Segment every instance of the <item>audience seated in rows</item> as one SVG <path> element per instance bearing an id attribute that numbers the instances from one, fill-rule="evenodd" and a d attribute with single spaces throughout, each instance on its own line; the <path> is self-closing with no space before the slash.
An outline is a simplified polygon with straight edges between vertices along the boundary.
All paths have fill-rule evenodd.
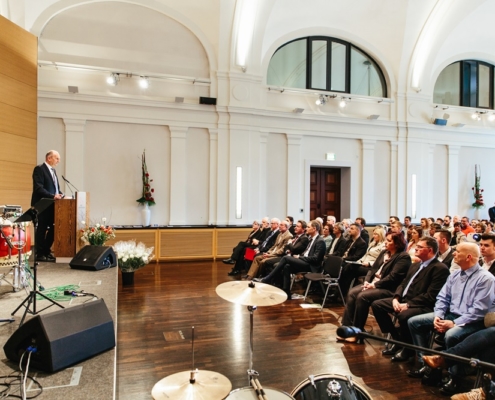
<path id="1" fill-rule="evenodd" d="M 234 248 L 231 257 L 222 261 L 226 264 L 235 264 L 239 257 L 244 254 L 244 250 L 248 247 L 253 248 L 258 245 L 259 239 L 264 240 L 264 235 L 266 236 L 267 232 L 269 232 L 269 221 L 268 217 L 262 218 L 262 225 L 256 219 L 252 225 L 252 230 L 249 234 L 246 240 L 238 243 Z"/>

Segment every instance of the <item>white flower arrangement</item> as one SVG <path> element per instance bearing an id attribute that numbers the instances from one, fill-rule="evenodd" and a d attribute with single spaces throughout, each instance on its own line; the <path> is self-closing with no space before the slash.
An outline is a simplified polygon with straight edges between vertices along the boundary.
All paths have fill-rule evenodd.
<path id="1" fill-rule="evenodd" d="M 145 248 L 147 247 L 140 241 L 137 245 L 135 240 L 128 241 L 120 241 L 114 244 L 113 248 L 117 255 L 118 259 L 118 265 L 122 272 L 133 272 L 145 266 L 154 257 L 153 253 L 154 247 Z"/>

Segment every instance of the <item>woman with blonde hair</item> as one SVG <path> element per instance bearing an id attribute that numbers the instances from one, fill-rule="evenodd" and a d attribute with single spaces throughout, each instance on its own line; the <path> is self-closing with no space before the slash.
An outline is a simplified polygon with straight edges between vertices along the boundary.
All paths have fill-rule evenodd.
<path id="1" fill-rule="evenodd" d="M 429 220 L 426 218 L 421 218 L 420 226 L 424 235 L 425 236 L 429 236 L 429 232 L 430 224 Z"/>

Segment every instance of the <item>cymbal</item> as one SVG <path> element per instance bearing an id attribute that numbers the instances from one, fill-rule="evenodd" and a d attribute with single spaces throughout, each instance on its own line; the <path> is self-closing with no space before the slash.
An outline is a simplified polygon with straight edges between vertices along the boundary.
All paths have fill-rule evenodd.
<path id="1" fill-rule="evenodd" d="M 202 370 L 197 371 L 186 371 L 177 373 L 166 377 L 157 382 L 154 386 L 151 393 L 154 400 L 216 400 L 225 398 L 230 392 L 232 388 L 231 382 L 223 375 L 212 371 Z M 195 375 L 195 383 L 190 383 L 191 375 Z"/>
<path id="2" fill-rule="evenodd" d="M 220 284 L 216 288 L 216 293 L 225 300 L 238 304 L 249 306 L 270 306 L 280 304 L 287 300 L 287 294 L 282 290 L 271 285 L 257 282 L 247 281 L 233 281 Z"/>

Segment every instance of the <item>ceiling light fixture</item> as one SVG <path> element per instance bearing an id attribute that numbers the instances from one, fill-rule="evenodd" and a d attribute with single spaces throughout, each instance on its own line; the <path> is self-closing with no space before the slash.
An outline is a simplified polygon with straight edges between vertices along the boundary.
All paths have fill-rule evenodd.
<path id="1" fill-rule="evenodd" d="M 145 76 L 141 76 L 139 82 L 139 86 L 144 89 L 147 89 L 149 86 L 149 78 Z"/>
<path id="2" fill-rule="evenodd" d="M 492 122 L 495 121 L 495 113 L 491 113 L 488 118 L 488 120 Z"/>
<path id="3" fill-rule="evenodd" d="M 320 106 L 321 105 L 325 105 L 328 99 L 329 98 L 325 95 L 319 95 L 319 98 L 315 101 L 316 105 Z"/>
<path id="4" fill-rule="evenodd" d="M 339 107 L 341 108 L 345 108 L 347 106 L 347 102 L 345 97 L 342 97 L 340 102 L 339 103 Z"/>
<path id="5" fill-rule="evenodd" d="M 111 75 L 107 78 L 106 82 L 110 85 L 116 86 L 118 83 L 120 79 L 119 74 L 117 73 L 111 73 Z"/>

